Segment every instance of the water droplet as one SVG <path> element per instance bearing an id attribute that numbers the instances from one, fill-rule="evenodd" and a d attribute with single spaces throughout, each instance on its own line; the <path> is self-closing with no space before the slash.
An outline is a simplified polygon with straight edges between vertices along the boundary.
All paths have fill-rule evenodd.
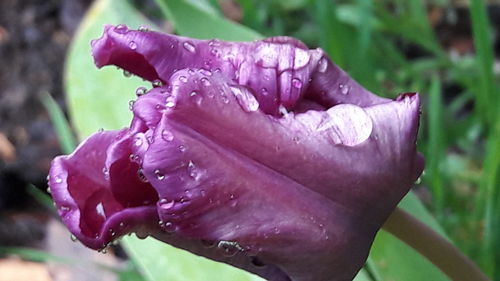
<path id="1" fill-rule="evenodd" d="M 134 50 L 137 49 L 137 43 L 134 41 L 130 41 L 128 45 L 130 49 Z"/>
<path id="2" fill-rule="evenodd" d="M 107 250 L 108 251 L 106 247 L 103 248 L 97 251 L 103 254 L 107 254 Z"/>
<path id="3" fill-rule="evenodd" d="M 232 92 L 235 96 L 238 102 L 244 111 L 249 112 L 253 112 L 259 109 L 259 104 L 256 99 L 247 88 L 243 87 L 238 87 L 232 86 L 230 87 Z"/>
<path id="4" fill-rule="evenodd" d="M 188 51 L 192 53 L 195 53 L 196 49 L 194 45 L 190 42 L 187 41 L 183 43 L 183 47 Z"/>
<path id="5" fill-rule="evenodd" d="M 166 210 L 170 209 L 175 205 L 175 201 L 173 200 L 170 201 L 164 198 L 159 201 L 159 207 L 164 210 Z"/>
<path id="6" fill-rule="evenodd" d="M 149 31 L 149 27 L 145 25 L 140 25 L 138 29 L 138 31 L 142 32 L 146 32 Z"/>
<path id="7" fill-rule="evenodd" d="M 157 168 L 154 172 L 157 179 L 161 181 L 161 180 L 165 179 L 165 175 L 158 169 Z"/>
<path id="8" fill-rule="evenodd" d="M 164 129 L 163 131 L 162 129 L 161 135 L 162 139 L 168 142 L 172 141 L 174 138 L 173 134 L 169 131 Z"/>
<path id="9" fill-rule="evenodd" d="M 292 79 L 292 85 L 293 87 L 298 88 L 300 89 L 303 85 L 302 81 L 300 79 L 296 78 Z"/>
<path id="10" fill-rule="evenodd" d="M 51 188 L 49 187 L 48 186 L 46 190 L 47 192 L 47 193 L 51 194 Z"/>
<path id="11" fill-rule="evenodd" d="M 103 167 L 102 170 L 102 172 L 104 175 L 105 180 L 109 180 L 109 169 L 108 171 L 107 167 Z"/>
<path id="12" fill-rule="evenodd" d="M 179 151 L 184 152 L 185 152 L 186 148 L 184 145 L 179 145 L 178 147 Z"/>
<path id="13" fill-rule="evenodd" d="M 170 233 L 174 232 L 176 231 L 176 227 L 175 226 L 172 222 L 168 221 L 164 223 L 162 228 L 165 232 Z"/>
<path id="14" fill-rule="evenodd" d="M 208 45 L 212 47 L 219 46 L 220 46 L 220 41 L 217 39 L 213 39 L 209 41 Z"/>
<path id="15" fill-rule="evenodd" d="M 155 79 L 152 83 L 152 85 L 155 89 L 156 88 L 163 86 L 163 82 L 159 79 Z"/>
<path id="16" fill-rule="evenodd" d="M 116 234 L 116 232 L 112 229 L 110 227 L 109 232 L 111 237 L 114 237 Z"/>
<path id="17" fill-rule="evenodd" d="M 126 77 L 131 77 L 132 73 L 126 70 L 123 70 L 123 75 Z"/>
<path id="18" fill-rule="evenodd" d="M 95 208 L 96 213 L 101 216 L 101 217 L 106 218 L 106 216 L 103 204 L 102 202 L 101 202 L 97 204 Z"/>
<path id="19" fill-rule="evenodd" d="M 179 82 L 180 81 L 184 83 L 186 83 L 188 80 L 186 76 L 180 76 L 179 78 Z"/>
<path id="20" fill-rule="evenodd" d="M 124 222 L 120 222 L 119 225 L 120 228 L 123 228 L 125 226 Z"/>
<path id="21" fill-rule="evenodd" d="M 136 100 L 130 100 L 129 103 L 129 110 L 131 110 L 132 111 L 134 107 L 135 101 Z"/>
<path id="22" fill-rule="evenodd" d="M 328 66 L 328 62 L 326 58 L 322 58 L 318 63 L 318 67 L 317 70 L 322 73 L 323 73 L 327 70 Z"/>
<path id="23" fill-rule="evenodd" d="M 173 108 L 175 105 L 175 103 L 172 97 L 170 97 L 166 99 L 166 104 L 164 105 L 168 108 Z"/>
<path id="24" fill-rule="evenodd" d="M 221 251 L 223 255 L 229 257 L 233 256 L 238 252 L 243 250 L 240 245 L 236 242 L 230 241 L 220 241 L 217 246 L 220 251 Z"/>
<path id="25" fill-rule="evenodd" d="M 261 94 L 265 96 L 267 96 L 269 94 L 268 90 L 264 87 L 265 88 L 261 88 Z"/>
<path id="26" fill-rule="evenodd" d="M 142 168 L 138 169 L 137 174 L 139 179 L 143 182 L 148 182 L 148 181 L 144 174 L 142 169 L 140 169 Z"/>
<path id="27" fill-rule="evenodd" d="M 201 83 L 205 86 L 207 87 L 211 85 L 210 81 L 206 78 L 204 77 L 205 78 L 201 78 Z"/>
<path id="28" fill-rule="evenodd" d="M 55 179 L 55 183 L 59 183 L 58 184 L 63 182 L 62 178 L 58 176 L 56 176 Z"/>
<path id="29" fill-rule="evenodd" d="M 349 91 L 349 86 L 341 84 L 340 83 L 339 88 L 340 90 L 343 95 L 347 95 Z"/>
<path id="30" fill-rule="evenodd" d="M 192 91 L 190 94 L 190 97 L 193 97 L 197 95 L 197 92 L 196 91 Z"/>
<path id="31" fill-rule="evenodd" d="M 414 184 L 419 185 L 422 181 L 422 177 L 418 177 Z"/>
<path id="32" fill-rule="evenodd" d="M 287 108 L 280 104 L 278 109 L 280 114 L 284 115 L 282 116 L 287 116 L 289 114 Z"/>
<path id="33" fill-rule="evenodd" d="M 142 138 L 138 137 L 137 136 L 134 142 L 134 145 L 136 146 L 140 146 L 144 143 L 143 142 Z"/>
<path id="34" fill-rule="evenodd" d="M 147 89 L 144 87 L 141 87 L 137 88 L 135 93 L 137 97 L 138 96 L 139 97 L 143 95 L 147 92 Z"/>
<path id="35" fill-rule="evenodd" d="M 100 128 L 96 131 L 99 133 L 100 133 L 104 132 L 104 128 Z"/>
<path id="36" fill-rule="evenodd" d="M 70 236 L 71 241 L 76 242 L 77 240 L 76 236 L 72 234 Z"/>
<path id="37" fill-rule="evenodd" d="M 114 29 L 114 31 L 120 34 L 124 34 L 128 31 L 128 27 L 127 26 L 123 24 L 121 24 L 117 25 Z"/>

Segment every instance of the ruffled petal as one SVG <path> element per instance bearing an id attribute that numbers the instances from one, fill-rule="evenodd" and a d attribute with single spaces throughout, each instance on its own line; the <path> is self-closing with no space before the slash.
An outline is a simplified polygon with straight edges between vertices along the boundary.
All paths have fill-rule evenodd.
<path id="1" fill-rule="evenodd" d="M 119 158 L 108 171 L 105 164 L 108 153 L 107 150 L 115 140 L 127 131 L 100 132 L 93 135 L 83 142 L 71 155 L 58 157 L 53 160 L 49 175 L 49 185 L 60 216 L 76 238 L 89 247 L 96 249 L 104 248 L 109 242 L 124 234 L 150 227 L 145 222 L 158 221 L 156 210 L 154 206 L 157 197 L 152 188 L 143 186 L 142 190 L 136 188 L 142 187 L 129 175 L 135 175 L 134 167 L 125 166 Z M 151 196 L 147 199 L 151 201 L 150 205 L 135 202 L 134 196 L 144 197 L 143 191 Z M 118 178 L 126 178 L 132 182 L 122 181 L 114 182 Z M 113 185 L 120 185 L 123 189 L 113 188 Z"/>
<path id="2" fill-rule="evenodd" d="M 151 81 L 158 80 L 166 82 L 175 71 L 186 68 L 203 69 L 212 72 L 219 72 L 234 83 L 248 87 L 261 106 L 261 110 L 268 114 L 278 115 L 280 105 L 290 110 L 295 108 L 302 97 L 327 107 L 342 103 L 355 104 L 359 106 L 366 106 L 389 101 L 374 95 L 362 87 L 328 59 L 321 49 L 308 50 L 302 42 L 288 37 L 276 37 L 250 43 L 246 42 L 228 42 L 216 40 L 205 41 L 154 32 L 133 31 L 121 25 L 116 27 L 106 26 L 103 36 L 93 42 L 93 53 L 97 66 L 115 65 Z"/>

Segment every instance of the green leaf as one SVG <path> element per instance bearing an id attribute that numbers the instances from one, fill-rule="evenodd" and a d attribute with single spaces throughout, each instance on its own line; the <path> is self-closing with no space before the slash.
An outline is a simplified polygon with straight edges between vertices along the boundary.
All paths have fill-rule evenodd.
<path id="1" fill-rule="evenodd" d="M 256 32 L 244 26 L 221 17 L 216 12 L 209 12 L 205 9 L 202 9 L 197 5 L 192 4 L 192 1 L 178 0 L 179 1 L 155 0 L 167 18 L 172 22 L 177 33 L 184 36 L 192 37 L 202 39 L 206 39 L 217 38 L 225 40 L 242 41 L 247 41 L 261 38 L 262 36 Z"/>
<path id="2" fill-rule="evenodd" d="M 94 67 L 90 54 L 90 40 L 99 37 L 104 23 L 118 24 L 123 23 L 136 27 L 145 23 L 153 27 L 124 1 L 98 0 L 94 4 L 82 24 L 70 50 L 67 60 L 65 79 L 71 117 L 76 129 L 81 137 L 86 136 L 100 128 L 116 129 L 127 125 L 131 119 L 131 114 L 128 109 L 128 101 L 134 98 L 134 89 L 139 86 L 150 86 L 145 82 L 136 78 L 125 78 L 121 71 L 110 67 L 99 70 Z M 237 269 L 196 256 L 151 239 L 141 240 L 131 237 L 125 237 L 123 242 L 131 257 L 138 265 L 148 281 L 169 280 L 188 280 L 192 281 L 201 280 L 260 280 L 255 276 Z M 372 276 L 381 276 L 375 280 L 446 280 L 438 271 L 418 254 L 387 234 L 380 232 L 372 250 Z M 261 37 L 258 33 L 219 17 L 214 12 L 207 12 L 185 1 L 161 1 L 159 5 L 174 23 L 179 34 L 203 38 L 217 37 L 228 40 L 249 40 Z M 427 223 L 437 228 L 436 223 L 418 200 L 411 195 L 403 201 L 402 206 Z M 363 269 L 355 280 L 359 281 L 371 280 L 370 276 Z"/>

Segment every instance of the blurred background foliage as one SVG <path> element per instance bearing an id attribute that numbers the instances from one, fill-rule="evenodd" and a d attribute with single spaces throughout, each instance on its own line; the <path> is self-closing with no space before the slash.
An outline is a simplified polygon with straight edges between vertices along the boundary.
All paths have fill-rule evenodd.
<path id="1" fill-rule="evenodd" d="M 402 92 L 420 92 L 423 102 L 418 148 L 426 157 L 426 172 L 415 185 L 413 194 L 406 198 L 402 205 L 446 236 L 478 264 L 493 280 L 500 280 L 500 7 L 499 1 L 405 0 L 299 0 L 279 1 L 235 0 L 123 1 L 97 0 L 87 14 L 73 40 L 66 62 L 65 87 L 71 125 L 77 136 L 83 137 L 100 128 L 112 129 L 127 125 L 130 117 L 127 102 L 134 98 L 134 88 L 149 84 L 134 77 L 125 79 L 120 71 L 113 68 L 96 71 L 89 53 L 89 40 L 101 35 L 103 23 L 127 23 L 132 29 L 145 24 L 151 28 L 199 38 L 218 38 L 236 40 L 249 40 L 261 37 L 284 35 L 297 37 L 311 47 L 322 47 L 333 60 L 364 86 L 375 93 L 393 98 Z M 132 263 L 114 270 L 121 280 L 253 280 L 258 278 L 203 260 L 195 260 L 192 256 L 153 241 L 127 237 L 123 242 L 127 255 L 117 246 L 111 251 L 119 256 L 131 258 Z M 447 280 L 440 272 L 414 252 L 384 233 L 380 233 L 365 268 L 356 280 Z M 41 98 L 52 119 L 62 147 L 67 152 L 74 146 L 71 132 L 63 114 L 49 95 L 45 94 Z M 51 260 L 44 250 L 25 253 L 26 249 L 4 248 L 4 255 L 16 254 L 29 259 L 42 260 Z M 35 191 L 34 196 L 43 202 L 45 194 Z"/>

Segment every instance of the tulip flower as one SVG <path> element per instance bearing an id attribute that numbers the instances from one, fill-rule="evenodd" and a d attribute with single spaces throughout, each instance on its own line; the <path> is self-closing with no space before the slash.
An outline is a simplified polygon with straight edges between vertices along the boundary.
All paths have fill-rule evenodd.
<path id="1" fill-rule="evenodd" d="M 316 281 L 351 280 L 364 264 L 375 235 L 424 168 L 422 159 L 415 146 L 419 120 L 419 95 L 407 92 L 392 100 L 376 96 L 362 87 L 331 61 L 321 49 L 310 50 L 300 41 L 285 36 L 250 42 L 205 41 L 148 31 L 129 30 L 125 25 L 106 26 L 102 37 L 91 43 L 96 66 L 114 65 L 152 82 L 152 90 L 138 89 L 138 98 L 131 105 L 133 117 L 130 127 L 121 130 L 97 132 L 82 142 L 72 154 L 55 158 L 50 171 L 49 185 L 60 216 L 73 235 L 89 248 L 99 249 L 123 235 L 134 232 L 141 236 L 150 236 L 188 251 L 247 270 L 270 280 Z"/>

